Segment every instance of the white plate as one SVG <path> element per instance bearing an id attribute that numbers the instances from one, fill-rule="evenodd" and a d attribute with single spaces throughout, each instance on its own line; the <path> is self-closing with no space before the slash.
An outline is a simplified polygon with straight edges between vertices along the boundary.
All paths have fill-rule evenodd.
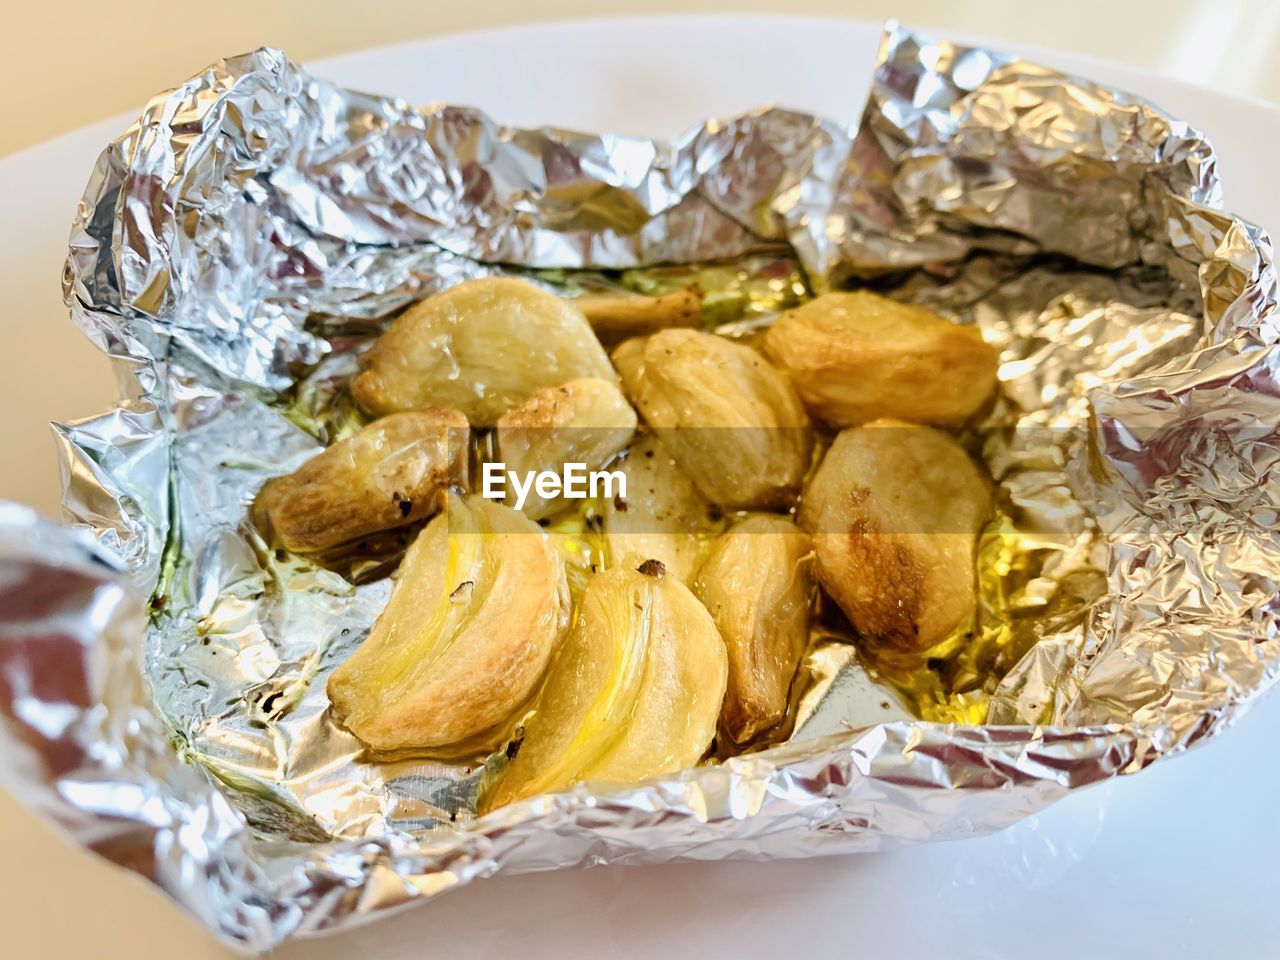
<path id="1" fill-rule="evenodd" d="M 1280 732 L 1280 702 L 1273 698 L 1222 741 L 1129 779 L 1082 792 L 994 837 L 822 860 L 601 869 L 486 881 L 361 931 L 293 945 L 280 955 L 294 958 L 519 956 L 523 958 L 808 955 L 993 958 L 1127 956 L 1260 958 L 1280 955 L 1280 831 L 1275 830 L 1275 733 Z M 848 21 L 744 16 L 600 20 L 517 28 L 415 42 L 315 63 L 314 72 L 340 83 L 426 103 L 436 100 L 477 105 L 503 121 L 668 136 L 701 119 L 772 102 L 852 120 L 861 112 L 879 35 L 878 25 Z M 107 365 L 67 321 L 57 285 L 70 217 L 100 147 L 130 119 L 118 117 L 0 161 L 4 344 L 10 360 L 0 386 L 5 425 L 0 494 L 56 513 L 57 484 L 46 420 L 92 414 L 111 402 L 114 387 Z M 57 847 L 6 799 L 0 800 L 0 848 L 7 852 L 0 899 L 8 942 L 40 943 L 46 956 L 99 955 L 105 937 L 114 956 L 220 955 L 154 897 L 84 858 Z M 1023 56 L 1139 92 L 1211 134 L 1221 159 L 1228 206 L 1265 225 L 1280 224 L 1274 158 L 1280 155 L 1280 110 L 1119 66 L 1059 52 L 1020 47 Z M 47 910 L 54 889 L 58 921 Z"/>

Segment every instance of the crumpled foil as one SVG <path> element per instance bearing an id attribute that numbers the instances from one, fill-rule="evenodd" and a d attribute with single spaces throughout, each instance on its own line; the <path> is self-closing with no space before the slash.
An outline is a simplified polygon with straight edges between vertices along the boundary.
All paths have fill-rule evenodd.
<path id="1" fill-rule="evenodd" d="M 1219 734 L 1276 681 L 1280 414 L 1277 287 L 1268 237 L 1256 226 L 1222 212 L 1213 152 L 1202 135 L 1142 99 L 996 53 L 935 41 L 890 25 L 859 127 L 774 108 L 704 124 L 671 143 L 502 126 L 469 107 L 411 105 L 332 87 L 271 49 L 222 62 L 151 102 L 141 120 L 101 154 L 75 221 L 64 287 L 74 320 L 116 364 L 125 398 L 106 415 L 58 427 L 69 527 L 56 527 L 15 506 L 0 507 L 0 715 L 7 782 L 87 847 L 150 878 L 224 939 L 252 951 L 418 900 L 488 875 L 586 864 L 825 854 L 992 832 L 1091 782 L 1130 773 Z M 986 723 L 856 722 L 842 693 L 858 673 L 847 654 L 812 691 L 810 715 L 786 744 L 610 793 L 581 786 L 474 818 L 467 772 L 430 762 L 358 763 L 358 745 L 326 717 L 322 677 L 356 645 L 387 596 L 387 580 L 359 584 L 263 548 L 246 522 L 246 502 L 266 478 L 294 468 L 326 438 L 282 397 L 327 397 L 350 371 L 352 350 L 397 309 L 454 281 L 500 269 L 527 268 L 545 283 L 587 266 L 602 283 L 642 285 L 674 263 L 710 262 L 729 275 L 783 289 L 763 264 L 790 263 L 810 289 L 867 282 L 977 324 L 1003 351 L 1004 400 L 985 427 L 989 464 L 1040 557 L 1016 608 L 1032 641 L 990 693 Z M 1075 571 L 1089 571 L 1099 586 L 1050 616 L 1042 603 Z M 767 322 L 770 303 L 748 299 L 738 321 Z"/>

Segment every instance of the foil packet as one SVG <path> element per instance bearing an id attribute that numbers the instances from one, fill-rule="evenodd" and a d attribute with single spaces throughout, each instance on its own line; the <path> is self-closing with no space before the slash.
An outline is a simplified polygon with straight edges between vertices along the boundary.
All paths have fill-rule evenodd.
<path id="1" fill-rule="evenodd" d="M 889 24 L 866 108 L 857 127 L 774 107 L 701 125 L 671 142 L 503 127 L 474 108 L 412 105 L 331 86 L 271 49 L 221 62 L 161 97 L 101 155 L 75 219 L 63 286 L 73 319 L 114 362 L 121 402 L 96 418 L 56 426 L 69 526 L 55 526 L 14 505 L 0 506 L 0 714 L 6 782 L 87 848 L 152 880 L 221 938 L 248 951 L 348 924 L 490 875 L 592 864 L 840 853 L 993 832 L 1088 784 L 1138 771 L 1221 733 L 1277 680 L 1280 579 L 1276 274 L 1266 233 L 1222 211 L 1213 150 L 1202 135 L 1143 99 L 989 51 L 934 40 Z M 263 550 L 247 520 L 246 502 L 267 478 L 290 470 L 341 430 L 339 394 L 358 350 L 398 308 L 464 278 L 513 270 L 569 293 L 602 287 L 654 292 L 697 278 L 725 330 L 751 330 L 797 299 L 831 287 L 865 283 L 978 325 L 1002 350 L 1003 398 L 977 438 L 1010 514 L 995 630 L 982 644 L 999 669 L 994 682 L 930 720 L 864 709 L 883 695 L 844 644 L 816 644 L 806 664 L 810 679 L 788 742 L 626 789 L 595 792 L 588 784 L 474 817 L 475 770 L 421 761 L 358 762 L 359 746 L 328 718 L 322 679 L 360 640 L 387 597 L 386 579 L 353 579 Z"/>

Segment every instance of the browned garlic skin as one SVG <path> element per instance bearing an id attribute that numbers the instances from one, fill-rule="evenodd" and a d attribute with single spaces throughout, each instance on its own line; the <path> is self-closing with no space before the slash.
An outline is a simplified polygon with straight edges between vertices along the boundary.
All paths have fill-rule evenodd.
<path id="1" fill-rule="evenodd" d="M 985 406 L 997 386 L 998 355 L 975 328 L 953 323 L 921 307 L 900 303 L 866 291 L 828 293 L 781 315 L 763 336 L 763 348 L 767 356 L 788 375 L 811 415 L 833 426 L 850 426 L 886 416 L 936 426 L 959 426 Z"/>
<path id="2" fill-rule="evenodd" d="M 621 344 L 612 355 L 630 397 L 685 473 L 709 500 L 736 509 L 787 509 L 794 502 L 810 464 L 813 440 L 809 420 L 796 393 L 786 379 L 752 348 L 713 334 L 675 328 Z"/>
<path id="3" fill-rule="evenodd" d="M 274 532 L 274 537 L 288 550 L 300 553 L 321 551 L 375 533 L 422 520 L 438 512 L 448 487 L 465 482 L 469 436 L 467 419 L 458 411 L 443 407 L 385 417 L 325 449 L 289 475 L 273 479 L 263 486 L 254 504 L 257 524 Z"/>
<path id="4" fill-rule="evenodd" d="M 447 511 L 433 520 L 411 546 L 400 569 L 390 601 L 357 651 L 331 674 L 327 690 L 336 714 L 355 736 L 376 752 L 450 753 L 463 748 L 481 754 L 500 745 L 536 689 L 570 618 L 570 602 L 562 561 L 541 529 L 525 516 L 495 501 L 451 496 Z"/>
<path id="5" fill-rule="evenodd" d="M 701 327 L 703 294 L 698 287 L 688 287 L 655 297 L 634 295 L 582 297 L 574 301 L 584 314 L 602 342 L 614 343 L 627 338 L 647 335 L 672 327 L 695 328 Z"/>
<path id="6" fill-rule="evenodd" d="M 746 517 L 717 540 L 695 578 L 693 590 L 708 610 L 727 646 L 729 679 L 719 726 L 735 744 L 744 744 L 781 721 L 786 715 L 790 688 L 806 648 L 815 588 L 811 573 L 812 547 L 809 537 L 787 518 L 763 514 Z"/>
<path id="7" fill-rule="evenodd" d="M 502 276 L 465 281 L 432 296 L 404 311 L 361 358 L 361 371 L 352 379 L 350 390 L 358 405 L 375 416 L 438 405 L 457 407 L 475 426 L 492 426 L 501 415 L 541 389 L 584 377 L 611 379 L 615 376 L 606 354 L 578 307 L 526 281 Z"/>
<path id="8" fill-rule="evenodd" d="M 813 538 L 816 578 L 865 639 L 899 653 L 919 653 L 935 644 L 972 613 L 975 605 L 975 537 L 992 513 L 991 487 L 981 469 L 952 437 L 937 429 L 886 419 L 841 431 L 807 487 L 799 515 L 800 524 Z"/>

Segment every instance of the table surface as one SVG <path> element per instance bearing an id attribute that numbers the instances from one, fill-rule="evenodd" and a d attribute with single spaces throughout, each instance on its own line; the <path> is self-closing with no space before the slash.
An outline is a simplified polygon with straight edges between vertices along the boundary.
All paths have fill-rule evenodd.
<path id="1" fill-rule="evenodd" d="M 479 955 L 574 956 L 587 943 L 593 956 L 750 955 L 785 936 L 803 937 L 807 949 L 866 955 L 1000 957 L 1095 955 L 1280 956 L 1280 912 L 1275 910 L 1280 834 L 1271 827 L 1277 782 L 1270 733 L 1280 727 L 1280 699 L 1272 698 L 1221 741 L 1135 778 L 1085 791 L 992 838 L 820 861 L 609 869 L 488 881 L 368 929 L 287 947 L 280 956 L 299 958 Z M 864 96 L 875 30 L 860 24 L 740 20 L 723 48 L 708 43 L 728 35 L 724 26 L 697 19 L 676 30 L 651 23 L 586 25 L 447 40 L 337 58 L 315 66 L 322 75 L 366 89 L 390 89 L 411 99 L 472 101 L 513 123 L 550 122 L 587 129 L 626 126 L 629 132 L 665 135 L 700 117 L 776 100 L 835 116 L 855 116 Z M 115 390 L 106 364 L 67 320 L 56 283 L 71 210 L 99 148 L 127 123 L 121 116 L 0 161 L 0 183 L 23 185 L 0 194 L 0 234 L 10 256 L 1 268 L 9 309 L 0 318 L 9 343 L 27 357 L 57 357 L 56 376 L 42 363 L 12 363 L 0 384 L 0 403 L 22 414 L 5 420 L 3 443 L 14 455 L 0 475 L 0 495 L 54 513 L 58 486 L 46 420 L 101 410 Z M 204 958 L 229 956 L 143 883 L 74 850 L 0 791 L 0 911 L 6 955 L 60 957 Z M 1213 132 L 1227 180 L 1227 202 L 1265 224 L 1280 224 L 1280 197 L 1267 188 L 1280 146 L 1280 112 L 1078 56 L 1033 50 L 1035 58 L 1152 95 L 1178 115 Z M 634 88 L 634 57 L 662 49 L 669 88 L 683 95 L 655 97 Z M 762 72 L 743 65 L 814 48 L 815 35 L 827 77 L 820 85 L 803 69 Z M 511 85 L 507 76 L 537 71 L 544 57 L 558 65 L 535 85 Z M 159 85 L 192 72 L 188 62 Z M 1005 41 L 999 46 L 1028 53 L 1026 45 Z"/>

